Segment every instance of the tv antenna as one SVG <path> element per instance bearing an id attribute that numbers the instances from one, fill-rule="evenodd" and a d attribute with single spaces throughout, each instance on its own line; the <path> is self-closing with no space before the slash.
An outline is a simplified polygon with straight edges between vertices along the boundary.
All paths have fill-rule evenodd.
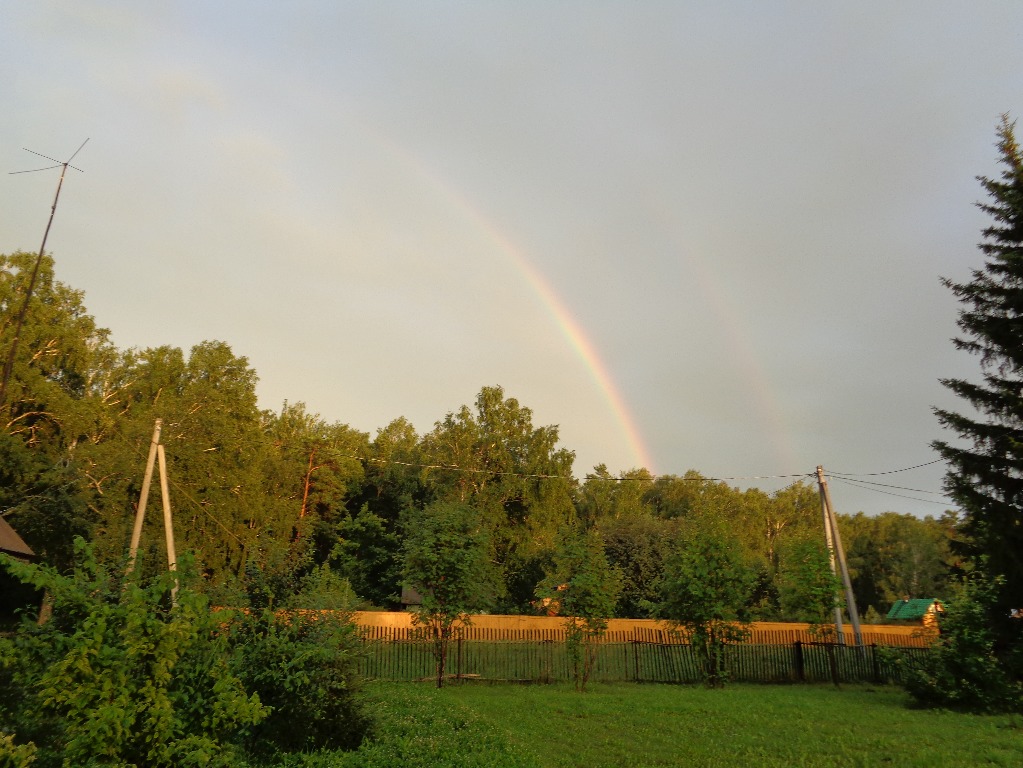
<path id="1" fill-rule="evenodd" d="M 23 302 L 16 319 L 14 334 L 9 353 L 4 365 L 2 379 L 0 383 L 0 409 L 6 404 L 7 389 L 15 358 L 23 324 L 34 289 L 43 256 L 48 235 L 51 227 L 65 175 L 68 168 L 81 172 L 84 170 L 70 164 L 88 141 L 88 137 L 66 161 L 60 161 L 29 149 L 22 148 L 26 151 L 50 161 L 55 164 L 47 167 L 12 172 L 8 175 L 45 171 L 60 167 L 61 172 L 51 210 L 42 241 L 30 278 Z"/>

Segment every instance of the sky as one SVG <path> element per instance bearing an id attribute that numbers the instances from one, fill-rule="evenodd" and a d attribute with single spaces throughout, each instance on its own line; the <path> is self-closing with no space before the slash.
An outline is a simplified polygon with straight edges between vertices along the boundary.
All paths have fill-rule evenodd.
<path id="1" fill-rule="evenodd" d="M 121 349 L 224 340 L 257 371 L 260 406 L 277 411 L 287 401 L 370 434 L 404 416 L 422 433 L 493 384 L 533 410 L 534 425 L 556 424 L 580 478 L 601 462 L 614 474 L 642 465 L 656 474 L 700 473 L 773 492 L 823 464 L 838 512 L 940 514 L 951 505 L 940 496 L 943 468 L 929 443 L 944 436 L 931 408 L 961 406 L 939 383 L 940 377 L 978 377 L 977 360 L 952 348 L 958 304 L 939 279 L 965 280 L 980 264 L 981 176 L 997 176 L 996 130 L 1001 114 L 1023 115 L 1023 3 L 1015 2 L 466 2 L 0 2 L 0 252 L 39 249 L 60 170 L 6 175 L 49 164 L 23 147 L 64 161 L 88 138 L 68 171 L 47 245 L 61 281 L 84 291 L 86 307 Z"/>

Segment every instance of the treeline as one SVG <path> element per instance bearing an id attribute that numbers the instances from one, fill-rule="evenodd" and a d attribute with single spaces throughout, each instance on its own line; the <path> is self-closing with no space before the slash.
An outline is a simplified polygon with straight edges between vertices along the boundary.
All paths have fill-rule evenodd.
<path id="1" fill-rule="evenodd" d="M 72 537 L 84 536 L 102 561 L 115 564 L 125 557 L 155 419 L 162 419 L 178 548 L 193 552 L 211 600 L 234 605 L 252 593 L 255 580 L 270 600 L 285 600 L 314 568 L 324 565 L 346 579 L 365 605 L 386 608 L 399 604 L 402 543 L 415 536 L 422 511 L 438 501 L 470 505 L 486 533 L 495 579 L 492 609 L 510 613 L 537 611 L 537 586 L 551 573 L 558 544 L 571 533 L 586 530 L 598 536 L 622 586 L 613 612 L 620 617 L 652 616 L 656 585 L 672 548 L 706 524 L 726 525 L 758 578 L 746 611 L 757 620 L 795 618 L 784 599 L 786 580 L 805 544 L 823 539 L 817 488 L 801 482 L 772 494 L 709 480 L 696 472 L 655 477 L 642 467 L 614 475 L 602 464 L 578 480 L 573 474 L 574 452 L 560 446 L 557 426 L 534 426 L 531 411 L 497 387 L 484 387 L 473 402 L 447 414 L 423 435 L 401 417 L 370 435 L 343 424 L 326 422 L 296 401 L 277 412 L 258 409 L 255 371 L 223 341 L 206 341 L 187 352 L 170 346 L 119 351 L 86 310 L 82 293 L 55 280 L 52 259 L 45 257 L 21 335 L 6 400 L 0 407 L 0 513 L 45 561 L 65 570 L 72 566 Z M 945 596 L 956 520 L 950 512 L 936 519 L 888 513 L 878 517 L 839 515 L 860 611 L 876 619 L 898 598 Z M 7 356 L 35 254 L 0 255 L 0 354 Z M 162 532 L 152 523 L 143 539 L 143 562 L 155 570 L 162 562 Z"/>

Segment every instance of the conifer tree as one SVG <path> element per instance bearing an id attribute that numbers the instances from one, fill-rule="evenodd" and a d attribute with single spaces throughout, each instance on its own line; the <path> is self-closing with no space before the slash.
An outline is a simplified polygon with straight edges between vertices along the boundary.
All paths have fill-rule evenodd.
<path id="1" fill-rule="evenodd" d="M 1006 660 L 1023 637 L 1023 620 L 1009 619 L 1011 609 L 1023 608 L 1023 156 L 1014 135 L 1014 124 L 1003 114 L 998 131 L 1001 171 L 999 179 L 978 177 L 989 198 L 978 206 L 994 220 L 984 231 L 980 249 L 986 258 L 982 268 L 973 270 L 971 280 L 961 283 L 945 278 L 943 282 L 961 302 L 958 325 L 963 334 L 952 341 L 957 348 L 980 356 L 981 382 L 944 378 L 941 383 L 972 406 L 970 414 L 934 409 L 942 425 L 962 439 L 956 443 L 936 441 L 933 446 L 949 464 L 944 488 L 961 507 L 965 554 L 983 575 L 1002 583 L 988 615 Z"/>

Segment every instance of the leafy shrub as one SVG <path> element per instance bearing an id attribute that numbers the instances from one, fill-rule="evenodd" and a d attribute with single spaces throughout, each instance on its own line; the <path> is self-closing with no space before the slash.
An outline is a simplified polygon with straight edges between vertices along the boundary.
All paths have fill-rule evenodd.
<path id="1" fill-rule="evenodd" d="M 471 612 L 482 610 L 491 604 L 497 577 L 489 557 L 490 540 L 487 530 L 481 525 L 479 511 L 462 503 L 435 502 L 422 510 L 409 510 L 405 523 L 406 535 L 402 552 L 402 574 L 404 581 L 418 591 L 422 601 L 412 615 L 413 623 L 432 639 L 436 668 L 437 687 L 441 687 L 444 679 L 449 645 L 461 626 L 471 625 Z"/>
<path id="2" fill-rule="evenodd" d="M 610 566 L 605 555 L 603 541 L 598 532 L 591 530 L 580 533 L 566 532 L 554 556 L 554 562 L 543 582 L 537 588 L 537 596 L 556 606 L 564 618 L 567 652 L 577 690 L 584 691 L 595 666 L 597 653 L 621 589 L 621 573 Z"/>
<path id="3" fill-rule="evenodd" d="M 999 584 L 976 574 L 963 584 L 954 598 L 948 605 L 941 626 L 941 633 L 928 654 L 911 658 L 904 654 L 896 659 L 905 688 L 920 705 L 981 712 L 1023 711 L 1023 686 L 1013 680 L 996 654 L 996 634 L 990 624 L 990 607 L 995 601 Z"/>
<path id="4" fill-rule="evenodd" d="M 271 713 L 248 732 L 245 742 L 250 751 L 259 754 L 324 749 L 353 749 L 359 745 L 371 727 L 371 721 L 362 692 L 356 664 L 362 646 L 350 614 L 338 611 L 288 610 L 274 611 L 266 608 L 246 615 L 235 622 L 232 633 L 234 652 L 233 668 L 248 690 L 258 695 L 261 702 L 271 707 Z"/>
<path id="5" fill-rule="evenodd" d="M 21 580 L 48 591 L 53 602 L 53 618 L 42 627 L 26 622 L 12 641 L 4 644 L 0 696 L 7 704 L 16 739 L 36 742 L 40 766 L 142 765 L 158 768 L 174 766 L 228 766 L 236 763 L 232 742 L 247 728 L 260 721 L 268 713 L 255 696 L 248 696 L 228 667 L 226 641 L 219 618 L 211 614 L 202 595 L 183 587 L 172 605 L 167 598 L 177 581 L 168 573 L 146 586 L 131 577 L 124 582 L 94 560 L 91 548 L 79 537 L 74 543 L 76 565 L 71 576 L 63 576 L 50 568 L 7 560 L 2 563 Z"/>
<path id="6" fill-rule="evenodd" d="M 233 668 L 249 690 L 258 694 L 261 701 L 272 708 L 269 716 L 247 734 L 245 742 L 251 752 L 266 755 L 274 753 L 321 749 L 353 749 L 361 743 L 371 724 L 356 666 L 362 645 L 350 612 L 357 599 L 347 580 L 333 572 L 327 565 L 320 565 L 303 576 L 291 575 L 287 591 L 255 572 L 246 580 L 251 609 L 232 623 Z"/>
<path id="7" fill-rule="evenodd" d="M 13 737 L 7 734 L 0 733 L 0 768 L 26 768 L 34 763 L 36 748 L 34 744 L 18 745 L 14 743 Z"/>

